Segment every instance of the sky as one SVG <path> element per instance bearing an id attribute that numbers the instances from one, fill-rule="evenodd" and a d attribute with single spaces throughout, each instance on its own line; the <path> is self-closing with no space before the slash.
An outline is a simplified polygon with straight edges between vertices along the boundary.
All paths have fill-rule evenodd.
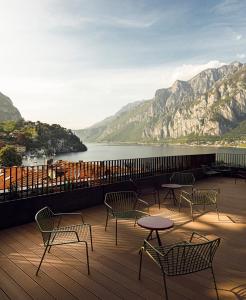
<path id="1" fill-rule="evenodd" d="M 85 128 L 115 113 L 123 106 L 131 102 L 153 98 L 157 89 L 171 86 L 176 79 L 188 80 L 203 69 L 215 67 L 235 61 L 246 62 L 246 1 L 240 0 L 81 0 L 0 0 L 0 91 L 11 99 L 26 120 L 39 121 L 51 124 L 56 123 L 68 128 L 75 129 Z"/>

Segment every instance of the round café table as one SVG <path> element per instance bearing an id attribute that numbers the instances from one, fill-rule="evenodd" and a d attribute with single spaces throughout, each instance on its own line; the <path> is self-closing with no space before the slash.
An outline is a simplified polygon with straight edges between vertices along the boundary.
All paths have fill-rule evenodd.
<path id="1" fill-rule="evenodd" d="M 158 216 L 147 216 L 139 219 L 138 218 L 137 224 L 141 227 L 150 230 L 150 232 L 146 240 L 149 240 L 152 236 L 153 231 L 157 232 L 156 233 L 157 238 L 159 246 L 162 246 L 158 231 L 161 230 L 166 230 L 171 228 L 174 226 L 174 222 L 172 220 Z"/>
<path id="2" fill-rule="evenodd" d="M 177 203 L 177 199 L 175 194 L 175 190 L 182 188 L 182 185 L 176 184 L 162 184 L 161 187 L 164 188 L 168 189 L 168 190 L 164 198 L 165 200 L 169 194 L 170 196 L 170 198 L 173 199 L 174 203 L 175 206 Z"/>

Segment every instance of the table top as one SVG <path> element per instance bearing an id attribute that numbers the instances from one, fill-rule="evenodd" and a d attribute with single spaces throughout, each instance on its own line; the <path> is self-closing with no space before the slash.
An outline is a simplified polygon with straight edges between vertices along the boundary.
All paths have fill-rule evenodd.
<path id="1" fill-rule="evenodd" d="M 147 216 L 140 218 L 137 222 L 137 224 L 141 227 L 152 230 L 165 230 L 173 227 L 174 226 L 174 222 L 172 220 L 158 216 Z"/>
<path id="2" fill-rule="evenodd" d="M 176 184 L 162 184 L 161 187 L 166 188 L 175 189 L 182 188 L 182 185 Z"/>

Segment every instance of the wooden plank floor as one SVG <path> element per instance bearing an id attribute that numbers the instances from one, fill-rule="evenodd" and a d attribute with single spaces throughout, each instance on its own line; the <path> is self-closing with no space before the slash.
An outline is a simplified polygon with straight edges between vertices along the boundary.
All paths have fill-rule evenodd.
<path id="1" fill-rule="evenodd" d="M 0 299 L 123 299 L 164 299 L 164 294 L 161 274 L 159 270 L 148 257 L 144 256 L 141 282 L 138 280 L 139 250 L 148 232 L 138 226 L 134 227 L 132 221 L 119 221 L 119 245 L 115 246 L 114 223 L 110 222 L 106 233 L 104 227 L 106 214 L 103 206 L 82 210 L 85 220 L 93 225 L 94 251 L 89 253 L 90 257 L 91 275 L 87 275 L 84 245 L 61 246 L 53 247 L 50 254 L 46 256 L 38 276 L 34 276 L 43 251 L 41 236 L 36 227 L 35 223 L 28 224 L 0 231 Z M 221 237 L 222 241 L 214 261 L 214 268 L 219 290 L 220 299 L 246 299 L 246 183 L 239 179 L 235 185 L 234 179 L 220 177 L 198 182 L 196 186 L 220 188 L 221 192 L 219 205 L 220 211 L 220 220 L 213 210 L 207 213 L 199 212 L 195 222 L 191 222 L 188 208 L 182 208 L 181 213 L 168 201 L 162 203 L 160 211 L 156 205 L 151 206 L 150 214 L 172 218 L 176 226 L 168 232 L 162 232 L 161 237 L 164 243 L 172 242 L 189 236 L 192 231 L 197 231 L 203 234 L 215 235 Z M 170 299 L 216 299 L 212 278 L 210 271 L 206 270 L 198 273 L 184 276 L 168 278 L 167 282 Z M 66 223 L 75 223 L 75 220 L 69 217 Z"/>

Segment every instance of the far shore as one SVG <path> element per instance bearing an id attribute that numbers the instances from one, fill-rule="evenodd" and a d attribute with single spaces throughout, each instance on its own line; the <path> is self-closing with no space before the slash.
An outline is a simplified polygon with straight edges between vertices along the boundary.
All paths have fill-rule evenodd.
<path id="1" fill-rule="evenodd" d="M 208 144 L 200 143 L 202 144 L 178 143 L 174 143 L 154 142 L 110 142 L 104 141 L 102 142 L 83 142 L 86 144 L 99 144 L 104 145 L 102 144 L 109 145 L 143 145 L 160 146 L 164 145 L 169 146 L 175 145 L 173 146 L 181 146 L 200 147 L 204 147 L 223 148 L 229 148 L 246 149 L 246 144 L 242 145 L 224 144 Z"/>

